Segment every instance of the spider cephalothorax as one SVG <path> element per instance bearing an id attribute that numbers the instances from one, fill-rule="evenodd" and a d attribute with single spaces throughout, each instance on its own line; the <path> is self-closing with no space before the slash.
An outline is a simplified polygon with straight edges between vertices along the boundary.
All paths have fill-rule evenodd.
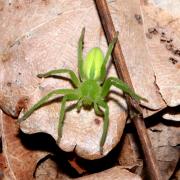
<path id="1" fill-rule="evenodd" d="M 45 78 L 50 76 L 65 73 L 70 75 L 70 79 L 75 87 L 74 89 L 57 89 L 52 91 L 42 98 L 34 105 L 20 118 L 19 117 L 19 122 L 26 120 L 34 111 L 46 103 L 52 96 L 62 94 L 60 95 L 64 95 L 62 101 L 59 120 L 58 129 L 58 142 L 62 135 L 62 130 L 64 118 L 65 110 L 65 106 L 67 101 L 72 101 L 77 100 L 77 108 L 79 111 L 82 106 L 87 106 L 94 107 L 95 113 L 98 115 L 103 115 L 104 117 L 103 131 L 102 136 L 100 142 L 100 152 L 102 152 L 103 148 L 106 138 L 108 130 L 109 122 L 109 108 L 107 103 L 105 99 L 109 92 L 111 86 L 114 86 L 120 89 L 125 93 L 126 93 L 139 102 L 139 100 L 144 99 L 138 95 L 132 90 L 122 81 L 117 78 L 113 77 L 106 79 L 106 65 L 109 58 L 111 54 L 118 37 L 118 32 L 112 41 L 109 45 L 105 58 L 101 49 L 97 47 L 91 49 L 86 56 L 85 60 L 83 60 L 83 56 L 82 52 L 85 29 L 83 28 L 79 41 L 78 46 L 78 61 L 79 79 L 76 75 L 72 70 L 66 69 L 59 69 L 50 71 L 46 73 L 36 75 L 40 78 L 44 77 Z"/>

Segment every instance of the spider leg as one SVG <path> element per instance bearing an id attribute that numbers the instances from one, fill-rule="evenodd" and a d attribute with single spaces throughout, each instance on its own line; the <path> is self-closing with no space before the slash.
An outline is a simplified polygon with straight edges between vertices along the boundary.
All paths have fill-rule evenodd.
<path id="1" fill-rule="evenodd" d="M 64 96 L 62 100 L 60 113 L 58 127 L 58 138 L 57 142 L 60 142 L 60 140 L 62 136 L 62 129 L 64 121 L 65 109 L 66 102 L 69 101 L 78 100 L 79 98 L 80 97 L 76 94 L 68 94 Z"/>
<path id="2" fill-rule="evenodd" d="M 21 122 L 27 119 L 33 112 L 46 103 L 47 103 L 47 102 L 50 98 L 51 97 L 54 95 L 58 95 L 61 94 L 65 95 L 70 93 L 74 93 L 75 91 L 76 90 L 68 89 L 56 89 L 58 90 L 54 90 L 46 95 L 47 96 L 42 97 L 39 101 L 30 108 L 29 111 L 26 112 L 22 117 L 17 120 L 20 122 Z"/>
<path id="3" fill-rule="evenodd" d="M 46 73 L 42 74 L 38 74 L 37 77 L 41 78 L 44 77 L 44 78 L 54 75 L 64 73 L 66 73 L 70 75 L 70 78 L 73 83 L 76 87 L 79 87 L 80 83 L 80 82 L 76 75 L 72 70 L 66 69 L 56 69 L 58 70 L 53 70 L 49 71 Z"/>
<path id="4" fill-rule="evenodd" d="M 94 109 L 96 114 L 101 116 L 102 114 L 103 116 L 103 113 L 99 108 L 97 104 L 98 103 L 94 103 Z"/>
<path id="5" fill-rule="evenodd" d="M 115 36 L 109 45 L 108 48 L 107 52 L 104 59 L 104 62 L 101 69 L 101 81 L 103 81 L 105 77 L 106 73 L 106 65 L 109 58 L 110 57 L 115 44 L 118 38 L 118 34 L 120 33 L 116 32 Z"/>
<path id="6" fill-rule="evenodd" d="M 77 104 L 77 111 L 81 111 L 80 110 L 83 104 L 82 103 L 82 99 L 80 99 Z"/>
<path id="7" fill-rule="evenodd" d="M 118 36 L 119 32 L 116 32 L 115 36 L 109 45 L 108 48 L 106 55 L 104 59 L 104 63 L 106 64 L 111 54 L 115 44 L 118 38 Z"/>
<path id="8" fill-rule="evenodd" d="M 83 41 L 85 32 L 85 28 L 83 28 L 81 34 L 80 39 L 79 37 L 78 48 L 78 67 L 80 79 L 83 80 L 84 77 L 83 72 L 83 51 L 82 53 L 83 47 Z"/>
<path id="9" fill-rule="evenodd" d="M 96 103 L 104 109 L 103 114 L 104 112 L 104 119 L 103 128 L 103 132 L 100 142 L 100 153 L 103 154 L 103 147 L 106 140 L 108 130 L 109 124 L 109 109 L 108 105 L 105 101 L 101 100 L 100 100 Z"/>
<path id="10" fill-rule="evenodd" d="M 142 97 L 137 94 L 125 83 L 121 80 L 120 79 L 113 77 L 111 77 L 106 80 L 105 81 L 102 87 L 102 98 L 106 97 L 109 92 L 111 86 L 114 86 L 120 89 L 125 93 L 129 95 L 136 100 L 139 101 L 141 100 L 148 101 L 148 100 Z"/>

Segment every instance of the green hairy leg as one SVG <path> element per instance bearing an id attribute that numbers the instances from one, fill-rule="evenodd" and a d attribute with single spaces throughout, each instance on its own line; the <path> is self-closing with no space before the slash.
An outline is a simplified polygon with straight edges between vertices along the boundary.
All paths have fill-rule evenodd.
<path id="1" fill-rule="evenodd" d="M 46 73 L 42 74 L 38 74 L 37 77 L 41 78 L 44 77 L 44 78 L 58 74 L 66 73 L 70 75 L 70 78 L 73 83 L 76 87 L 79 87 L 80 83 L 80 82 L 76 75 L 72 70 L 66 69 L 56 69 L 58 70 L 53 70 L 49 71 Z"/>
<path id="2" fill-rule="evenodd" d="M 117 31 L 115 35 L 115 36 L 110 44 L 109 43 L 108 49 L 106 55 L 104 59 L 104 64 L 106 65 L 108 60 L 110 57 L 115 44 L 118 38 L 119 33 Z"/>
<path id="3" fill-rule="evenodd" d="M 77 104 L 77 111 L 80 111 L 82 106 L 83 106 L 82 99 L 80 99 Z"/>
<path id="4" fill-rule="evenodd" d="M 103 133 L 101 137 L 100 144 L 100 153 L 103 154 L 103 147 L 106 140 L 108 130 L 109 124 L 109 108 L 106 102 L 101 100 L 100 100 L 97 102 L 99 106 L 101 106 L 104 110 L 103 112 L 104 114 L 103 130 Z"/>
<path id="5" fill-rule="evenodd" d="M 79 39 L 78 46 L 78 67 L 80 79 L 83 80 L 84 79 L 83 68 L 83 51 L 82 53 L 83 49 L 83 43 L 85 31 L 85 28 L 83 28 L 81 34 L 81 35 Z"/>
<path id="6" fill-rule="evenodd" d="M 60 140 L 62 136 L 62 129 L 64 121 L 65 109 L 66 102 L 69 101 L 77 100 L 79 99 L 78 95 L 74 94 L 68 94 L 64 96 L 62 100 L 61 106 L 59 119 L 58 126 L 58 138 L 57 142 L 60 142 Z"/>
<path id="7" fill-rule="evenodd" d="M 102 114 L 103 116 L 103 112 L 101 111 L 96 103 L 94 103 L 94 109 L 96 114 L 101 116 Z"/>
<path id="8" fill-rule="evenodd" d="M 115 44 L 118 38 L 118 34 L 120 33 L 116 32 L 115 36 L 110 44 L 109 44 L 107 52 L 104 59 L 104 62 L 101 69 L 101 76 L 100 80 L 103 81 L 105 79 L 106 73 L 106 66 L 107 62 L 110 58 L 112 52 Z"/>
<path id="9" fill-rule="evenodd" d="M 66 95 L 64 94 L 74 93 L 74 90 L 70 89 L 58 89 L 56 90 L 55 90 L 49 93 L 38 101 L 38 102 L 29 109 L 22 117 L 17 120 L 20 122 L 21 122 L 25 120 L 36 110 L 40 107 L 44 105 L 44 104 L 48 102 L 48 101 L 53 95 L 57 95 L 61 94 Z"/>
<path id="10" fill-rule="evenodd" d="M 117 78 L 113 77 L 111 77 L 106 80 L 105 81 L 102 88 L 102 96 L 103 98 L 106 97 L 109 92 L 111 86 L 114 86 L 120 89 L 125 93 L 129 95 L 133 98 L 138 101 L 142 100 L 147 101 L 146 99 L 138 95 L 125 83 L 121 80 Z"/>

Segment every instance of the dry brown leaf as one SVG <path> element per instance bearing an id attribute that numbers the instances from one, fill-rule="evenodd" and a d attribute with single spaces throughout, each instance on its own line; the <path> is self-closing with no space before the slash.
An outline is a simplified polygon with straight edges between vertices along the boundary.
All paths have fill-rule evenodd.
<path id="1" fill-rule="evenodd" d="M 55 88 L 71 87 L 69 83 L 55 79 L 37 79 L 36 74 L 57 68 L 69 68 L 77 72 L 77 43 L 82 27 L 86 26 L 85 47 L 85 54 L 89 48 L 96 46 L 102 47 L 103 51 L 106 51 L 107 46 L 93 1 L 86 0 L 71 1 L 73 0 L 55 2 L 51 1 L 41 1 L 14 1 L 10 4 L 0 1 L 0 17 L 1 15 L 0 24 L 2 24 L 0 32 L 0 65 L 1 69 L 0 74 L 3 89 L 2 100 L 0 106 L 5 112 L 13 116 L 17 116 L 16 107 L 18 102 L 25 97 L 29 97 L 29 101 L 26 104 L 28 108 L 49 91 Z M 144 25 L 142 19 L 139 0 L 133 1 L 127 1 L 117 0 L 109 3 L 115 24 L 120 33 L 120 39 L 123 51 L 136 92 L 149 99 L 149 103 L 143 103 L 144 106 L 155 110 L 153 113 L 167 106 L 162 99 L 163 98 L 169 106 L 176 106 L 179 102 L 178 78 L 176 73 L 179 66 L 176 65 L 175 70 L 171 66 L 169 71 L 173 71 L 169 75 L 169 89 L 165 87 L 163 83 L 167 80 L 164 75 L 160 74 L 162 69 L 158 66 L 159 58 L 158 53 L 165 50 L 158 41 L 157 36 L 154 40 L 153 48 L 149 48 L 151 44 L 144 39 Z M 60 146 L 64 151 L 71 151 L 75 150 L 78 155 L 88 159 L 100 158 L 99 149 L 99 142 L 102 132 L 102 119 L 96 117 L 93 111 L 89 112 L 82 110 L 81 114 L 77 114 L 75 110 L 67 113 L 64 127 L 63 136 Z M 57 140 L 57 125 L 59 113 L 59 106 L 56 102 L 40 109 L 21 125 L 22 130 L 27 133 L 46 132 L 50 134 Z M 105 146 L 104 156 L 119 142 L 124 128 L 126 117 L 126 105 L 123 98 L 118 95 L 113 94 L 112 97 L 121 103 L 120 105 L 111 100 L 109 103 L 111 105 L 110 116 L 111 118 L 109 132 Z M 173 27 L 176 30 L 179 25 L 176 22 L 165 28 L 168 32 L 172 32 Z M 149 15 L 149 9 L 144 7 L 144 16 Z M 116 75 L 114 68 L 111 65 L 110 75 Z M 179 44 L 179 38 L 173 41 L 177 47 Z M 166 15 L 163 22 L 166 26 L 168 17 Z M 148 52 L 154 48 L 153 56 Z M 2 123 L 7 123 L 4 115 Z M 35 157 L 38 158 L 32 162 L 34 166 L 39 157 Z M 149 22 L 152 27 L 154 20 Z M 169 68 L 166 61 L 164 66 Z M 149 20 L 145 19 L 146 26 Z M 178 32 L 174 36 L 178 38 Z M 158 86 L 160 88 L 161 96 L 159 92 Z M 150 12 L 153 14 L 153 7 Z M 158 17 L 163 17 L 160 13 Z M 156 76 L 155 80 L 154 71 Z"/>
<path id="2" fill-rule="evenodd" d="M 12 93 L 13 90 L 17 90 L 18 89 L 14 87 L 10 87 L 12 88 L 11 90 L 9 89 L 11 92 L 4 91 L 0 92 L 0 107 L 3 111 L 5 113 L 8 115 L 12 116 L 13 117 L 17 118 L 19 114 L 23 107 L 25 107 L 25 103 L 27 100 L 27 98 L 25 97 L 21 97 L 20 99 L 19 94 L 19 92 L 14 92 Z M 7 89 L 6 88 L 2 88 L 4 89 L 8 90 Z"/>
<path id="3" fill-rule="evenodd" d="M 174 176 L 174 178 L 175 180 L 179 180 L 180 178 L 180 169 L 178 169 Z"/>
<path id="4" fill-rule="evenodd" d="M 47 154 L 39 151 L 34 152 L 23 147 L 20 140 L 17 136 L 19 131 L 19 127 L 15 121 L 15 120 L 11 118 L 6 115 L 2 114 L 2 110 L 1 112 L 0 121 L 2 132 L 3 151 L 3 155 L 5 159 L 6 165 L 4 169 L 4 177 L 5 179 L 9 179 L 16 180 L 16 179 L 20 180 L 29 179 L 33 179 L 33 173 L 35 169 L 37 161 Z"/>
<path id="5" fill-rule="evenodd" d="M 178 162 L 179 158 L 179 152 L 178 147 L 177 147 L 180 142 L 180 136 L 179 127 L 173 126 L 168 126 L 161 123 L 160 123 L 156 125 L 150 128 L 149 128 L 148 132 L 156 155 L 162 175 L 164 180 L 168 180 L 170 178 L 174 171 Z"/>
<path id="6" fill-rule="evenodd" d="M 4 177 L 4 171 L 7 167 L 7 163 L 5 159 L 5 158 L 1 152 L 0 157 L 0 179 L 3 179 Z"/>
<path id="7" fill-rule="evenodd" d="M 179 9 L 180 5 L 180 1 L 178 0 L 172 0 L 174 1 L 170 0 L 148 0 L 149 3 L 153 3 L 154 5 L 168 12 L 175 17 L 176 17 L 180 16 L 180 12 Z"/>
<path id="8" fill-rule="evenodd" d="M 4 59 L 1 59 L 1 65 L 4 69 L 3 74 L 4 75 L 10 72 L 9 76 L 2 77 L 2 84 L 9 82 L 19 91 L 18 98 L 25 96 L 29 97 L 27 104 L 27 109 L 44 95 L 52 89 L 67 87 L 71 87 L 70 83 L 62 80 L 49 78 L 47 79 L 37 79 L 36 74 L 59 68 L 66 68 L 71 69 L 77 72 L 77 43 L 83 26 L 86 26 L 85 47 L 85 53 L 90 47 L 101 46 L 105 53 L 107 46 L 104 36 L 102 36 L 102 31 L 95 7 L 93 1 L 78 1 L 70 3 L 64 2 L 44 4 L 40 1 L 32 2 L 26 2 L 21 1 L 14 2 L 10 5 L 4 5 L 2 14 L 4 25 L 1 31 L 4 35 L 0 42 L 3 47 L 2 53 L 7 54 Z M 60 146 L 64 151 L 75 151 L 78 155 L 88 159 L 93 159 L 102 157 L 99 151 L 99 143 L 102 133 L 103 122 L 101 117 L 94 116 L 94 111 L 88 111 L 82 110 L 80 114 L 75 111 L 67 112 L 63 131 L 63 135 Z M 45 132 L 49 133 L 57 140 L 57 128 L 59 113 L 59 104 L 53 103 L 40 109 L 27 120 L 21 124 L 21 128 L 25 133 Z M 110 106 L 110 117 L 111 117 L 107 140 L 104 147 L 104 155 L 106 155 L 119 141 L 122 134 L 126 118 L 126 105 L 124 99 L 120 96 L 116 94 L 110 94 L 111 98 L 109 102 Z M 111 65 L 110 74 L 115 76 L 117 74 Z M 13 28 L 15 24 L 20 21 L 17 28 Z M 9 96 L 14 97 L 13 91 L 11 92 Z M 12 24 L 9 25 L 9 18 L 11 18 Z M 7 89 L 12 87 L 5 87 L 8 94 Z"/>
<path id="9" fill-rule="evenodd" d="M 34 179 L 39 180 L 45 180 L 43 179 L 50 180 L 58 179 L 61 180 L 68 180 L 72 179 L 70 178 L 66 175 L 59 171 L 59 170 L 56 163 L 50 159 L 47 160 L 41 164 L 39 166 L 36 171 L 36 178 Z"/>
<path id="10" fill-rule="evenodd" d="M 179 79 L 179 68 L 180 58 L 179 60 L 178 50 L 180 43 L 179 39 L 180 35 L 180 16 L 179 11 L 180 5 L 178 0 L 171 1 L 167 0 L 162 0 L 157 1 L 153 0 L 147 1 L 141 1 L 141 11 L 143 22 L 144 27 L 144 31 L 147 43 L 146 47 L 151 57 L 150 61 L 152 65 L 155 75 L 156 79 L 155 83 L 167 105 L 171 106 L 175 106 L 179 104 L 180 94 L 179 88 L 180 84 Z M 159 111 L 160 109 L 156 111 L 152 111 L 144 108 L 142 113 L 146 116 L 149 116 Z M 166 117 L 172 119 L 177 119 L 179 115 L 173 116 L 168 114 Z"/>
<path id="11" fill-rule="evenodd" d="M 119 162 L 122 167 L 122 165 L 124 166 L 133 165 L 131 164 L 137 163 L 138 155 L 137 151 L 135 151 L 135 146 L 134 142 L 135 143 L 133 139 L 133 136 L 129 134 L 126 134 L 124 140 L 123 138 L 123 143 L 122 148 L 120 153 Z"/>
<path id="12" fill-rule="evenodd" d="M 16 2 L 9 5 L 5 4 L 3 8 L 4 24 L 1 32 L 5 34 L 1 40 L 3 44 L 1 62 L 4 69 L 4 75 L 7 71 L 13 74 L 3 79 L 3 84 L 11 83 L 16 85 L 20 96 L 26 96 L 30 97 L 28 104 L 29 107 L 50 90 L 57 87 L 57 81 L 48 79 L 44 80 L 40 80 L 35 77 L 35 74 L 59 67 L 64 67 L 72 69 L 77 72 L 77 65 L 76 52 L 78 38 L 77 34 L 83 26 L 87 27 L 85 51 L 96 44 L 98 38 L 103 50 L 107 47 L 104 37 L 99 36 L 101 33 L 100 23 L 94 5 L 91 0 L 85 3 L 80 1 L 73 2 L 72 7 L 79 7 L 75 9 L 68 9 L 69 4 L 63 3 L 64 10 L 58 3 L 55 10 L 53 4 L 42 4 L 39 1 L 28 4 L 21 2 Z M 145 44 L 143 36 L 143 26 L 137 22 L 137 16 L 140 9 L 138 1 L 132 4 L 128 12 L 115 9 L 118 7 L 126 8 L 128 2 L 117 1 L 116 3 L 111 2 L 110 6 L 112 11 L 113 16 L 122 17 L 123 22 L 129 21 L 129 18 L 133 18 L 132 24 L 120 24 L 122 28 L 120 38 L 122 42 L 123 51 L 128 62 L 132 63 L 129 67 L 133 82 L 138 93 L 142 94 L 150 100 L 147 106 L 153 109 L 159 109 L 165 106 L 154 84 L 154 76 L 150 64 L 145 64 L 143 60 L 147 59 L 148 55 L 147 51 L 143 51 L 144 54 L 141 59 L 143 62 L 139 63 L 139 56 L 142 55 L 142 49 Z M 92 112 L 88 114 L 83 111 L 80 119 L 74 110 L 69 117 L 67 113 L 64 129 L 64 135 L 62 139 L 60 147 L 66 151 L 71 151 L 76 147 L 75 151 L 82 157 L 92 159 L 100 157 L 99 150 L 99 141 L 102 131 L 102 122 L 99 127 L 94 121 L 95 117 Z M 57 123 L 59 106 L 56 103 L 40 110 L 25 122 L 22 126 L 23 131 L 29 133 L 43 131 L 50 134 L 57 140 Z M 105 150 L 104 155 L 108 153 L 119 141 L 124 125 L 126 116 L 124 110 L 119 108 L 114 102 L 112 114 L 121 114 L 113 119 L 112 115 L 107 142 L 105 145 Z M 17 28 L 13 28 L 18 19 L 21 19 L 21 22 Z M 128 37 L 123 35 L 128 30 L 132 30 Z M 77 25 L 77 20 L 83 16 L 81 24 Z M 69 83 L 61 83 L 61 87 L 68 87 Z M 6 17 L 12 17 L 16 19 L 11 19 L 12 22 L 9 27 L 9 19 Z M 138 50 L 135 50 L 137 38 L 139 42 Z M 86 143 L 90 134 L 92 143 Z M 83 122 L 84 116 L 88 117 L 89 121 Z M 122 102 L 120 97 L 115 96 L 114 98 Z M 117 27 L 120 22 L 115 19 Z M 127 16 L 122 16 L 123 13 L 127 13 Z M 6 31 L 7 26 L 11 31 Z M 134 71 L 134 67 L 140 70 Z M 28 22 L 25 20 L 28 15 Z M 116 73 L 112 69 L 112 74 Z M 90 126 L 94 123 L 94 128 Z M 94 130 L 89 131 L 89 127 Z M 90 12 L 91 17 L 87 16 Z M 37 15 L 35 12 L 41 12 Z M 138 78 L 143 77 L 141 81 Z M 51 120 L 56 118 L 55 122 Z M 131 42 L 131 46 L 127 46 Z M 148 78 L 144 78 L 147 74 Z M 74 26 L 77 29 L 74 31 Z M 78 131 L 74 132 L 75 128 Z M 129 52 L 133 53 L 131 56 Z M 61 61 L 58 60 L 60 56 Z M 140 86 L 137 84 L 141 82 Z M 70 23 L 64 23 L 68 21 Z M 142 68 L 148 68 L 145 70 Z M 47 124 L 44 126 L 41 124 Z"/>
<path id="13" fill-rule="evenodd" d="M 162 96 L 165 101 L 167 105 L 172 107 L 177 106 L 180 104 L 180 65 L 180 57 L 179 53 L 180 41 L 180 29 L 179 31 L 180 23 L 180 18 L 175 18 L 166 12 L 160 9 L 149 4 L 145 4 L 147 5 L 142 6 L 143 17 L 144 23 L 144 30 L 147 35 L 146 38 L 147 46 L 149 53 L 151 57 L 151 62 L 156 78 L 156 83 Z M 153 28 L 157 33 L 155 34 L 152 32 Z M 151 34 L 151 37 L 148 35 Z"/>
<path id="14" fill-rule="evenodd" d="M 168 124 L 170 123 L 166 124 L 159 123 L 149 128 L 148 129 L 148 133 L 150 137 L 151 141 L 160 169 L 163 179 L 164 180 L 169 180 L 176 168 L 179 160 L 179 151 L 178 146 L 180 142 L 180 136 L 179 127 L 175 125 L 175 126 Z M 143 157 L 138 147 L 139 147 L 139 143 L 135 137 L 134 133 L 130 134 L 126 134 L 126 138 L 124 144 L 123 142 L 121 153 L 120 152 L 119 162 L 124 168 L 129 169 L 133 172 L 138 174 L 142 176 L 147 176 L 146 172 L 145 171 L 145 167 L 142 166 L 142 164 L 138 164 L 138 160 L 142 158 Z M 140 163 L 142 163 L 141 160 Z"/>
<path id="15" fill-rule="evenodd" d="M 91 175 L 85 176 L 81 178 L 77 178 L 77 180 L 105 180 L 103 179 L 110 180 L 123 180 L 121 179 L 126 180 L 141 180 L 140 176 L 136 175 L 132 173 L 127 170 L 123 169 L 119 166 L 117 166 L 112 168 L 99 173 L 96 173 Z"/>
<path id="16" fill-rule="evenodd" d="M 142 103 L 144 106 L 154 110 L 162 109 L 166 106 L 163 101 L 161 97 L 155 84 L 155 80 L 154 73 L 153 69 L 151 65 L 151 58 L 146 47 L 146 42 L 144 36 L 144 28 L 143 26 L 139 0 L 132 1 L 130 0 L 125 1 L 119 0 L 109 4 L 111 12 L 116 28 L 120 33 L 120 40 L 122 49 L 132 82 L 136 92 L 140 94 L 144 97 L 148 99 L 149 103 L 143 102 Z"/>
<path id="17" fill-rule="evenodd" d="M 130 133 L 126 133 L 124 138 L 122 142 L 122 147 L 119 156 L 118 160 L 120 165 L 124 168 L 130 170 L 134 173 L 140 175 L 142 175 L 143 169 L 143 160 L 141 158 L 143 157 L 140 157 L 139 150 L 137 147 L 136 140 L 135 142 L 134 135 Z"/>

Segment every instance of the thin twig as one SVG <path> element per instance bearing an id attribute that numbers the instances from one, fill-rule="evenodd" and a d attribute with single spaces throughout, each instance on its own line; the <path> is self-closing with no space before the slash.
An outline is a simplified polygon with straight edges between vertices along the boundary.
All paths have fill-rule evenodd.
<path id="1" fill-rule="evenodd" d="M 161 178 L 160 172 L 159 169 L 153 150 L 147 131 L 145 125 L 142 115 L 141 108 L 139 104 L 128 96 L 126 96 L 127 101 L 130 112 L 130 117 L 132 120 L 136 128 L 142 147 L 147 166 L 148 166 L 149 173 L 152 180 L 160 180 Z M 105 34 L 109 43 L 110 43 L 115 35 L 115 29 L 108 6 L 106 0 L 95 0 L 95 1 L 100 18 Z M 129 74 L 124 58 L 119 41 L 118 41 L 114 49 L 113 53 L 113 57 L 115 64 L 119 77 L 125 81 L 132 89 L 133 87 Z"/>

